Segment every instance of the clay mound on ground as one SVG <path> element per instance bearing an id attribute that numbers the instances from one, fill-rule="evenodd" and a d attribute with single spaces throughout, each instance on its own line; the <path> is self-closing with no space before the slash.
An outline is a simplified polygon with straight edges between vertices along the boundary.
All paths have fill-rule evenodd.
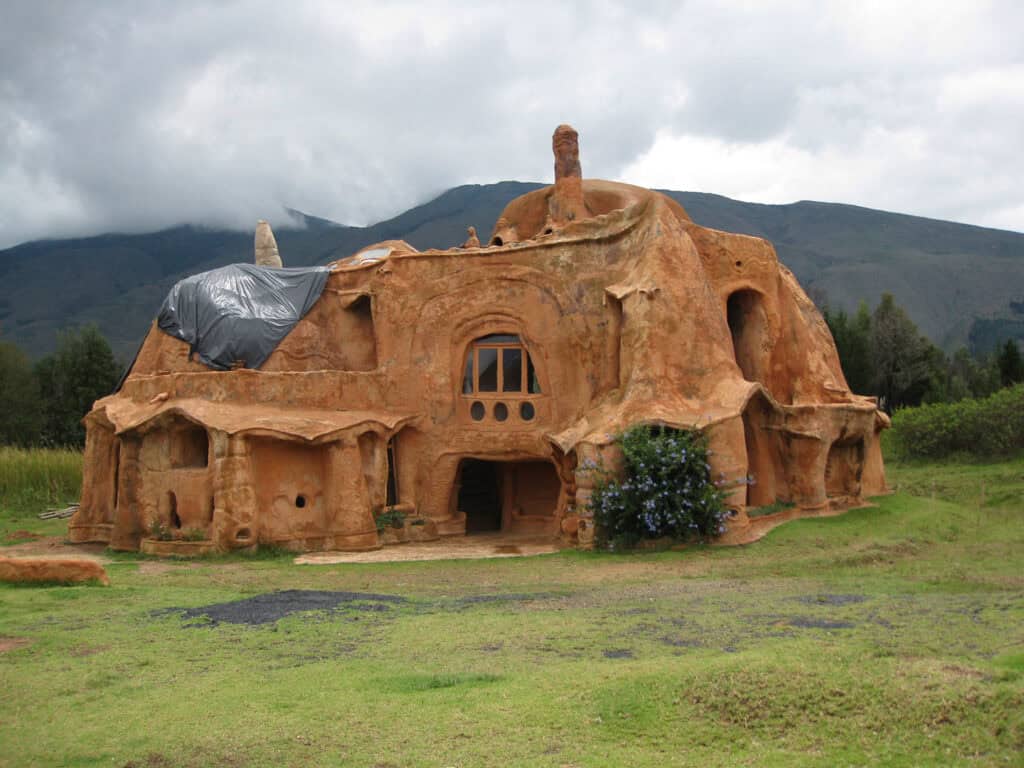
<path id="1" fill-rule="evenodd" d="M 98 582 L 104 585 L 109 585 L 109 578 L 102 565 L 90 559 L 78 558 L 18 558 L 0 557 L 0 581 L 14 583 L 49 583 L 72 584 L 92 582 Z"/>

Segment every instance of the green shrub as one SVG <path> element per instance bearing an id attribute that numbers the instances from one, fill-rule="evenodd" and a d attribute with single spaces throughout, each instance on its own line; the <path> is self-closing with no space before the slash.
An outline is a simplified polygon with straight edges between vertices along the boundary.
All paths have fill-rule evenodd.
<path id="1" fill-rule="evenodd" d="M 181 540 L 195 542 L 200 541 L 204 541 L 208 538 L 205 530 L 201 528 L 190 528 L 182 533 Z"/>
<path id="2" fill-rule="evenodd" d="M 1006 455 L 1024 448 L 1024 384 L 1001 390 L 984 399 L 965 399 L 955 403 L 943 403 L 899 410 L 894 414 L 891 442 L 897 455 L 904 458 L 940 458 L 960 453 L 983 457 Z"/>
<path id="3" fill-rule="evenodd" d="M 149 530 L 150 538 L 159 541 L 171 541 L 173 537 L 172 531 L 163 521 L 158 518 L 154 518 L 149 525 Z"/>
<path id="4" fill-rule="evenodd" d="M 616 440 L 624 454 L 624 476 L 618 479 L 592 462 L 583 467 L 597 473 L 597 479 L 590 503 L 599 545 L 615 549 L 632 546 L 644 539 L 670 538 L 676 540 L 689 540 L 718 535 L 724 531 L 723 490 L 711 481 L 706 440 L 699 432 L 638 425 L 618 436 Z"/>
<path id="5" fill-rule="evenodd" d="M 403 528 L 406 514 L 391 507 L 387 507 L 375 516 L 376 527 L 378 532 L 383 532 L 387 527 L 398 528 Z"/>

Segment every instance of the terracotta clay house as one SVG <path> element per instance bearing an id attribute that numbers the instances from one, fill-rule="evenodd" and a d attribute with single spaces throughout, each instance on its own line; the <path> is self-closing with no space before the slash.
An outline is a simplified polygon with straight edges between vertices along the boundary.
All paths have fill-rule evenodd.
<path id="1" fill-rule="evenodd" d="M 190 344 L 153 325 L 120 391 L 97 402 L 88 416 L 82 506 L 69 525 L 72 540 L 107 542 L 114 548 L 170 552 L 273 544 L 303 550 L 376 548 L 382 544 L 374 516 L 392 508 L 407 516 L 398 539 L 497 531 L 559 537 L 586 547 L 594 535 L 586 504 L 595 477 L 582 466 L 587 459 L 615 466 L 614 434 L 638 422 L 703 430 L 709 437 L 715 476 L 756 478 L 731 488 L 732 527 L 745 525 L 744 509 L 784 499 L 808 511 L 849 504 L 885 489 L 879 434 L 888 423 L 872 399 L 850 393 L 824 320 L 766 240 L 700 227 L 673 199 L 635 186 L 581 178 L 575 130 L 561 125 L 554 135 L 555 184 L 511 201 L 483 246 L 472 236 L 463 248 L 420 251 L 401 241 L 382 242 L 323 268 L 322 288 L 310 307 L 257 369 L 243 360 L 225 370 L 212 370 Z M 258 263 L 280 264 L 269 229 L 262 225 L 257 234 Z M 173 540 L 153 543 L 154 520 Z"/>

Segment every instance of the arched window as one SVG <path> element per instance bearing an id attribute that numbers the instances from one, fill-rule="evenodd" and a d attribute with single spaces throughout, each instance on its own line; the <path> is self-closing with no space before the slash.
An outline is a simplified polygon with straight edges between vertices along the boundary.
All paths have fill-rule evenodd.
<path id="1" fill-rule="evenodd" d="M 540 385 L 533 362 L 528 351 L 518 335 L 504 334 L 493 334 L 475 340 L 469 348 L 465 362 L 462 394 L 469 396 L 486 395 L 491 394 L 508 398 L 523 397 L 541 393 Z"/>

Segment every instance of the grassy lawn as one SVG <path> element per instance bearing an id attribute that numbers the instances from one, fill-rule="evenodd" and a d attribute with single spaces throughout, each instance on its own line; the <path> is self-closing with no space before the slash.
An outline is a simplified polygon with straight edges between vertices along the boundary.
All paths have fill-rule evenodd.
<path id="1" fill-rule="evenodd" d="M 1000 463 L 894 466 L 889 476 L 902 492 L 840 517 L 789 522 L 752 546 L 626 556 L 570 552 L 533 558 L 298 567 L 285 557 L 169 563 L 120 555 L 108 566 L 112 587 L 0 587 L 0 636 L 27 642 L 0 655 L 0 765 L 151 766 L 649 766 L 1024 765 L 1024 459 Z M 319 590 L 352 594 L 323 596 L 331 605 L 255 625 L 231 623 L 230 610 L 187 610 L 255 597 L 276 590 Z M 7 510 L 0 521 L 7 528 L 17 513 Z"/>

